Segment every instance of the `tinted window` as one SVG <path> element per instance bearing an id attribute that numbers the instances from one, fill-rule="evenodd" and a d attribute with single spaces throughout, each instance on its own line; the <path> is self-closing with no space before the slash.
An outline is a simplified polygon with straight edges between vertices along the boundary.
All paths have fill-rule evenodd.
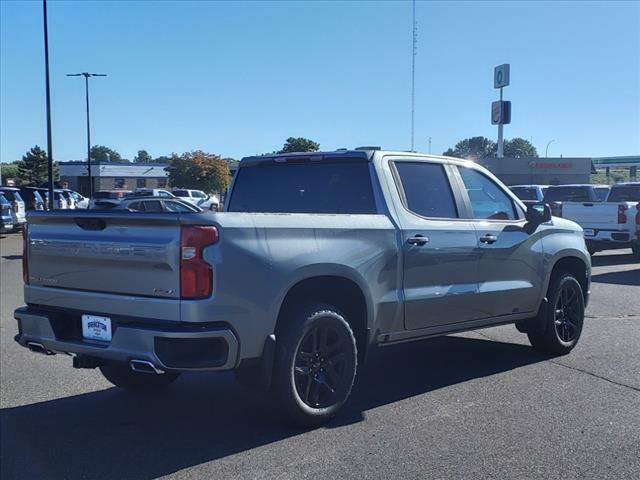
<path id="1" fill-rule="evenodd" d="M 115 178 L 114 181 L 114 188 L 119 189 L 120 189 L 124 188 L 125 184 L 125 179 L 123 178 Z"/>
<path id="2" fill-rule="evenodd" d="M 175 196 L 180 197 L 189 197 L 189 192 L 186 190 L 174 190 L 173 193 Z"/>
<path id="3" fill-rule="evenodd" d="M 556 201 L 579 202 L 590 202 L 594 200 L 591 187 L 581 186 L 555 186 L 553 187 L 549 187 L 544 197 L 543 201 L 546 203 Z"/>
<path id="4" fill-rule="evenodd" d="M 163 209 L 161 204 L 160 201 L 156 200 L 147 200 L 149 201 L 144 201 L 144 211 L 149 212 L 163 212 Z"/>
<path id="5" fill-rule="evenodd" d="M 20 201 L 18 202 L 24 201 L 18 192 L 19 191 L 9 190 L 3 190 L 2 192 L 8 201 L 12 202 L 15 201 Z"/>
<path id="6" fill-rule="evenodd" d="M 144 204 L 141 202 L 133 202 L 129 204 L 127 208 L 130 210 L 137 211 L 144 211 Z"/>
<path id="7" fill-rule="evenodd" d="M 5 195 L 0 194 L 0 204 L 9 204 L 9 201 L 3 196 Z"/>
<path id="8" fill-rule="evenodd" d="M 636 185 L 632 185 L 616 186 L 612 187 L 609 195 L 607 199 L 608 202 L 622 202 L 629 201 L 631 202 L 640 201 L 640 184 Z"/>
<path id="9" fill-rule="evenodd" d="M 537 200 L 537 189 L 529 187 L 510 187 L 511 191 L 521 200 Z"/>
<path id="10" fill-rule="evenodd" d="M 468 168 L 459 168 L 462 179 L 469 196 L 474 218 L 479 219 L 488 219 L 511 220 L 516 218 L 513 202 L 509 196 L 491 179 L 478 171 Z"/>
<path id="11" fill-rule="evenodd" d="M 598 187 L 594 188 L 596 196 L 599 202 L 600 201 L 605 201 L 609 192 L 609 187 Z"/>
<path id="12" fill-rule="evenodd" d="M 163 197 L 171 197 L 173 196 L 169 193 L 165 191 L 159 191 L 158 194 L 158 196 Z"/>
<path id="13" fill-rule="evenodd" d="M 165 201 L 164 204 L 166 209 L 171 212 L 186 213 L 193 213 L 195 209 L 192 209 L 178 202 L 172 201 Z"/>
<path id="14" fill-rule="evenodd" d="M 446 218 L 454 218 L 458 217 L 457 211 L 447 176 L 442 165 L 438 164 L 421 162 L 396 162 L 395 166 L 398 172 L 404 194 L 404 199 L 409 210 L 423 217 Z"/>
<path id="15" fill-rule="evenodd" d="M 301 163 L 294 164 L 286 163 L 272 163 L 243 167 L 239 169 L 230 200 L 228 211 L 287 213 L 317 213 L 370 214 L 377 213 L 372 190 L 368 163 L 363 161 L 357 162 L 344 160 L 335 162 Z"/>

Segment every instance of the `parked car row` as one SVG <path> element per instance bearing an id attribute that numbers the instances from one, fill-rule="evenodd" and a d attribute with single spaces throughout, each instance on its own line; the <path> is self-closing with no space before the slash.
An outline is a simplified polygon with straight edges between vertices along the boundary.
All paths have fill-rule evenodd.
<path id="1" fill-rule="evenodd" d="M 175 189 L 171 192 L 163 189 L 139 188 L 134 191 L 124 190 L 108 190 L 95 192 L 90 208 L 114 208 L 125 200 L 137 197 L 149 197 L 169 199 L 178 199 L 185 203 L 190 204 L 204 210 L 209 210 L 218 211 L 220 202 L 216 195 L 208 195 L 200 190 L 184 189 Z"/>
<path id="2" fill-rule="evenodd" d="M 549 205 L 554 216 L 566 218 L 579 224 L 583 229 L 586 244 L 591 254 L 604 250 L 627 248 L 631 248 L 637 258 L 640 258 L 640 182 L 629 182 L 613 185 L 587 185 L 583 184 L 550 186 L 542 185 L 514 185 L 509 188 L 526 203 L 530 202 L 541 201 Z"/>

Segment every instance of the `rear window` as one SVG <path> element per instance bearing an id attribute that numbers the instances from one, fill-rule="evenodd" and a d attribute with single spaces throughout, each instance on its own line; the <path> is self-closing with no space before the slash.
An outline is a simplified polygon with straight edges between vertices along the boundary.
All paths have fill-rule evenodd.
<path id="1" fill-rule="evenodd" d="M 528 187 L 510 187 L 511 191 L 521 200 L 537 200 L 537 189 Z"/>
<path id="2" fill-rule="evenodd" d="M 9 204 L 9 203 L 4 196 L 5 195 L 0 195 L 0 204 Z"/>
<path id="3" fill-rule="evenodd" d="M 640 185 L 625 185 L 623 186 L 613 186 L 607 199 L 608 202 L 623 202 L 627 201 L 631 202 L 640 201 Z"/>
<path id="4" fill-rule="evenodd" d="M 548 188 L 543 200 L 545 203 L 557 201 L 578 202 L 589 202 L 594 201 L 590 193 L 591 191 L 590 187 L 574 186 L 563 186 L 561 187 L 552 187 Z"/>
<path id="5" fill-rule="evenodd" d="M 180 197 L 188 197 L 190 196 L 188 191 L 186 190 L 175 190 L 172 192 L 175 196 Z"/>
<path id="6" fill-rule="evenodd" d="M 605 201 L 610 190 L 609 187 L 596 187 L 594 189 L 596 196 L 599 201 Z"/>
<path id="7" fill-rule="evenodd" d="M 368 162 L 343 160 L 335 162 L 301 163 L 269 163 L 239 168 L 229 204 L 228 211 L 243 212 L 285 213 L 312 213 L 373 214 L 377 213 L 372 188 Z"/>

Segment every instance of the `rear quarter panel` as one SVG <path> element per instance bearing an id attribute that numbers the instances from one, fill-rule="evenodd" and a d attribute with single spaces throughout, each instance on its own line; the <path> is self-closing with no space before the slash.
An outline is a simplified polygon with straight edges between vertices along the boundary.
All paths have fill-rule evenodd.
<path id="1" fill-rule="evenodd" d="M 220 241 L 205 250 L 204 257 L 214 268 L 214 295 L 205 301 L 181 301 L 181 320 L 186 321 L 228 321 L 236 331 L 241 342 L 240 349 L 242 359 L 260 357 L 266 336 L 274 332 L 279 311 L 287 292 L 301 280 L 319 276 L 341 276 L 355 282 L 363 291 L 367 304 L 369 327 L 374 330 L 385 329 L 383 321 L 400 314 L 397 287 L 401 284 L 396 233 L 394 226 L 385 215 L 266 214 L 256 213 L 225 212 L 210 215 L 220 232 Z"/>

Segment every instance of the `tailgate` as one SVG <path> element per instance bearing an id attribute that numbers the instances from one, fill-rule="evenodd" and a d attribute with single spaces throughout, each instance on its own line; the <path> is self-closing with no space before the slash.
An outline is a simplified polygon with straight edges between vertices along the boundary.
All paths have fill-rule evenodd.
<path id="1" fill-rule="evenodd" d="M 29 285 L 114 294 L 179 299 L 180 291 L 179 257 L 180 227 L 179 217 L 175 215 L 111 212 L 88 212 L 68 211 L 30 215 L 28 233 Z"/>
<path id="2" fill-rule="evenodd" d="M 562 217 L 574 221 L 584 228 L 597 228 L 616 227 L 618 220 L 618 204 L 591 202 L 580 203 L 569 202 L 563 203 L 562 212 Z"/>

